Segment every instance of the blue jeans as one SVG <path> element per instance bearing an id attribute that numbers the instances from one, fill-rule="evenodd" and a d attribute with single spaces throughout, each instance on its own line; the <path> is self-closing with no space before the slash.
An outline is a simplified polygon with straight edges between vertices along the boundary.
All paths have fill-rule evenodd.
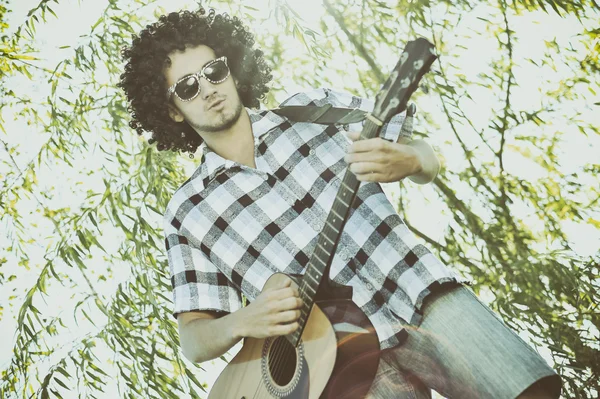
<path id="1" fill-rule="evenodd" d="M 459 286 L 432 295 L 427 299 L 421 324 L 417 327 L 410 328 L 407 340 L 400 346 L 383 351 L 376 377 L 369 392 L 368 399 L 412 399 L 431 398 L 431 388 L 445 397 L 455 399 L 513 399 L 534 383 L 544 387 L 554 397 L 558 398 L 560 394 L 560 378 L 536 352 L 502 322 L 496 314 L 478 300 L 468 287 Z"/>

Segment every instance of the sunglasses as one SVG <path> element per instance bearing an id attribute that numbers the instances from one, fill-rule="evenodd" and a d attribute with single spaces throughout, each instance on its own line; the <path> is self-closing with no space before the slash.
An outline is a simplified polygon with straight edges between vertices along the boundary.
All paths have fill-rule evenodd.
<path id="1" fill-rule="evenodd" d="M 200 78 L 204 78 L 209 82 L 213 84 L 218 84 L 223 82 L 229 77 L 230 73 L 226 57 L 223 56 L 207 63 L 199 72 L 184 77 L 180 79 L 168 89 L 167 94 L 169 100 L 175 94 L 180 100 L 185 102 L 190 101 L 197 97 L 200 93 Z"/>

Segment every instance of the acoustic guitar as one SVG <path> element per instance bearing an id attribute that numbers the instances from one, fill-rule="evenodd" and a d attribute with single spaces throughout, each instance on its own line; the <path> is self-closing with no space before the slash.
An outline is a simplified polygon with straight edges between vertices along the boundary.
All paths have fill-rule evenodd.
<path id="1" fill-rule="evenodd" d="M 375 376 L 379 361 L 379 342 L 372 326 L 368 319 L 351 300 L 351 287 L 337 287 L 327 278 L 331 261 L 360 183 L 353 174 L 347 169 L 323 229 L 318 238 L 316 248 L 301 279 L 295 281 L 303 303 L 298 329 L 290 335 L 263 339 L 246 338 L 239 352 L 222 372 L 210 392 L 209 399 L 249 399 L 264 398 L 309 399 L 325 398 L 346 399 L 362 398 L 366 395 Z M 408 43 L 390 76 L 376 97 L 374 110 L 366 119 L 359 139 L 369 139 L 377 136 L 383 123 L 393 115 L 405 110 L 409 99 L 423 76 L 436 58 L 433 45 L 422 37 Z M 284 274 L 274 274 L 266 283 L 264 289 L 279 285 Z M 341 320 L 336 319 L 335 314 L 343 316 Z"/>

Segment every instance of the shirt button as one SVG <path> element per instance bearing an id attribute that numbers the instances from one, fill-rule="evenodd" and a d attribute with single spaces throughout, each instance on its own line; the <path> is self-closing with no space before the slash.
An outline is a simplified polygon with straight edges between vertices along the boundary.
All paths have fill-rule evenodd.
<path id="1" fill-rule="evenodd" d="M 373 285 L 371 283 L 367 283 L 366 286 L 369 291 L 373 291 L 374 289 Z"/>
<path id="2" fill-rule="evenodd" d="M 315 153 L 314 149 L 310 149 L 309 152 L 310 155 L 313 156 L 315 155 Z"/>

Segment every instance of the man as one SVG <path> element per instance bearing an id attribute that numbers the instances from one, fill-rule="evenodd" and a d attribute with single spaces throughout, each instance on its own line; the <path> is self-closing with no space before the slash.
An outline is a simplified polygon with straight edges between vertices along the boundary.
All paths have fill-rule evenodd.
<path id="1" fill-rule="evenodd" d="M 382 127 L 382 138 L 357 141 L 360 127 L 293 122 L 270 111 L 257 110 L 271 76 L 260 51 L 253 48 L 254 40 L 238 18 L 203 11 L 172 13 L 145 28 L 124 53 L 127 63 L 120 84 L 127 94 L 133 118 L 131 125 L 140 134 L 150 132 L 159 149 L 202 153 L 201 165 L 173 196 L 165 212 L 165 234 L 183 354 L 198 363 L 220 356 L 245 337 L 261 338 L 289 334 L 297 329 L 301 299 L 289 279 L 277 288 L 261 291 L 266 281 L 275 271 L 301 276 L 347 167 L 362 183 L 331 266 L 331 280 L 353 288 L 353 300 L 368 317 L 376 330 L 382 352 L 379 370 L 370 391 L 370 398 L 428 398 L 432 388 L 449 398 L 557 398 L 560 391 L 560 379 L 539 356 L 459 283 L 457 277 L 411 235 L 378 185 L 407 178 L 417 183 L 428 183 L 435 177 L 440 165 L 430 146 L 402 129 L 403 115 L 397 115 Z M 324 89 L 292 96 L 285 105 L 325 105 L 369 109 L 369 102 L 350 95 Z M 242 293 L 251 303 L 242 307 Z"/>

